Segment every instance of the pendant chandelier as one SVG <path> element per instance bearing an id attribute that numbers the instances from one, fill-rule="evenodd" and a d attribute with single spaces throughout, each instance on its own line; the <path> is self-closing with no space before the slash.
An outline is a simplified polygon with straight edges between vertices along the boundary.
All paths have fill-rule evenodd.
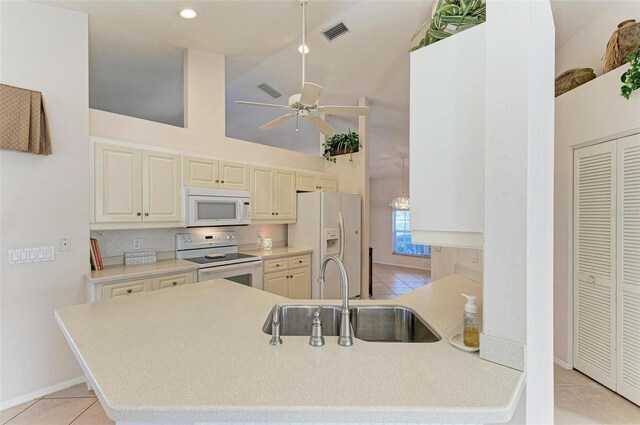
<path id="1" fill-rule="evenodd" d="M 402 192 L 401 196 L 394 198 L 389 204 L 389 206 L 396 210 L 402 211 L 406 211 L 410 210 L 410 201 L 408 196 L 406 195 L 404 182 L 405 174 L 405 160 L 406 156 L 402 154 Z"/>

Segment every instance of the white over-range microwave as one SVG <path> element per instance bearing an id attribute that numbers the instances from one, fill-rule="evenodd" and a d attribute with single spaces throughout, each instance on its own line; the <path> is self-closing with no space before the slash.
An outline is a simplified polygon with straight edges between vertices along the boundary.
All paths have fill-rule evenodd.
<path id="1" fill-rule="evenodd" d="M 248 191 L 239 191 L 219 189 L 193 188 L 187 188 L 185 194 L 186 202 L 186 206 L 185 210 L 187 227 L 200 227 L 233 226 L 249 225 L 251 221 L 250 194 Z"/>

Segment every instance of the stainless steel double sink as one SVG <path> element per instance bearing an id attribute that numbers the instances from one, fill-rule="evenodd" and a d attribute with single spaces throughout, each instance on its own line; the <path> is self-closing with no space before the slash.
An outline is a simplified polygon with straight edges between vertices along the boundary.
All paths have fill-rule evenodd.
<path id="1" fill-rule="evenodd" d="M 411 309 L 400 306 L 387 305 L 381 306 L 357 305 L 350 307 L 350 316 L 354 337 L 363 340 L 373 342 L 428 343 L 440 341 L 441 337 Z M 281 305 L 280 330 L 280 336 L 310 336 L 314 313 L 318 310 L 319 305 Z M 338 336 L 341 318 L 340 307 L 334 306 L 322 306 L 321 315 L 323 336 Z M 275 307 L 270 313 L 263 327 L 263 332 L 270 335 L 272 331 L 272 318 Z"/>

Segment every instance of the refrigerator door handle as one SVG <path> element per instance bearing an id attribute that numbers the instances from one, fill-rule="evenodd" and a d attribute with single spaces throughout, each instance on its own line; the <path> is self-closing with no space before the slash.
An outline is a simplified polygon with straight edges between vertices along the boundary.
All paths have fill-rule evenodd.
<path id="1" fill-rule="evenodd" d="M 340 241 L 340 249 L 339 254 L 338 256 L 341 261 L 344 262 L 345 240 L 345 232 L 344 217 L 342 212 L 340 210 L 339 215 L 339 219 Z"/>

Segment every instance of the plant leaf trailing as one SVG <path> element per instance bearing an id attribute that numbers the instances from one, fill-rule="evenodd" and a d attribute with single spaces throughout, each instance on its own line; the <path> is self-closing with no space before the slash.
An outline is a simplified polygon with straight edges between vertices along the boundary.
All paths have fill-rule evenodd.
<path id="1" fill-rule="evenodd" d="M 324 149 L 323 156 L 330 162 L 336 163 L 336 157 L 331 155 L 341 151 L 343 152 L 338 154 L 358 152 L 361 146 L 359 139 L 359 135 L 355 132 L 353 132 L 349 129 L 348 133 L 342 133 L 336 134 L 326 139 L 322 146 Z"/>
<path id="2" fill-rule="evenodd" d="M 485 0 L 439 0 L 433 17 L 420 25 L 420 26 L 411 39 L 413 41 L 426 29 L 425 35 L 422 37 L 417 45 L 410 49 L 411 52 L 450 36 L 462 26 L 471 25 L 476 25 L 486 21 L 486 7 Z M 448 24 L 454 27 L 453 32 L 447 31 Z"/>
<path id="3" fill-rule="evenodd" d="M 629 99 L 633 91 L 640 89 L 640 49 L 639 49 L 625 57 L 625 62 L 630 62 L 630 68 L 620 77 L 623 84 L 621 87 L 621 95 L 627 99 Z"/>

